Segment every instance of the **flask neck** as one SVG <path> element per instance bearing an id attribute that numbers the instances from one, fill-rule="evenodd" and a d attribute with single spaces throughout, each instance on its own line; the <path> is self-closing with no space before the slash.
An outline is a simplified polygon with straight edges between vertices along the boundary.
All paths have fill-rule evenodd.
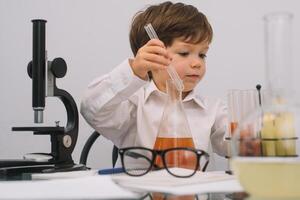
<path id="1" fill-rule="evenodd" d="M 166 82 L 166 91 L 168 95 L 168 101 L 171 102 L 175 103 L 176 102 L 181 102 L 182 98 L 182 91 L 177 89 L 177 88 L 173 80 L 172 79 L 168 79 Z"/>
<path id="2" fill-rule="evenodd" d="M 192 136 L 187 119 L 187 117 L 184 111 L 184 110 L 181 97 L 182 97 L 182 91 L 178 90 L 176 86 L 172 80 L 167 80 L 166 83 L 166 90 L 168 97 L 167 96 L 168 99 L 165 105 L 162 117 L 160 123 L 158 131 L 157 138 L 188 138 L 192 140 Z M 179 141 L 175 140 L 172 140 L 175 144 L 173 145 L 178 144 Z"/>

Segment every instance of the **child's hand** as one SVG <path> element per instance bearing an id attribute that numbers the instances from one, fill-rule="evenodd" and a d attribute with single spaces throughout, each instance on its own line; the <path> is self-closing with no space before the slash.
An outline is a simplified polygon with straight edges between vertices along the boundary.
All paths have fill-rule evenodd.
<path id="1" fill-rule="evenodd" d="M 141 78 L 145 80 L 147 76 L 148 71 L 155 70 L 161 70 L 166 69 L 167 66 L 171 63 L 171 59 L 162 41 L 161 41 L 157 39 L 152 39 L 149 41 L 143 46 L 139 49 L 134 59 L 130 60 L 130 64 L 134 74 Z"/>

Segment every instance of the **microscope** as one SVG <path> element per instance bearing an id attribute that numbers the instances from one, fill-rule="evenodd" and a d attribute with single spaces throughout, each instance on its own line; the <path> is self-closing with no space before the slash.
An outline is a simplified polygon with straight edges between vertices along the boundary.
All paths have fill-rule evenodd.
<path id="1" fill-rule="evenodd" d="M 67 65 L 63 58 L 56 58 L 51 61 L 47 61 L 47 58 L 45 46 L 45 30 L 46 20 L 40 19 L 32 19 L 33 27 L 33 48 L 32 61 L 30 61 L 27 67 L 28 76 L 32 79 L 32 105 L 34 112 L 34 123 L 38 124 L 43 123 L 43 113 L 45 106 L 46 97 L 57 97 L 62 101 L 67 113 L 67 122 L 65 127 L 61 126 L 57 122 L 55 126 L 12 127 L 12 131 L 33 132 L 34 135 L 50 135 L 51 145 L 51 153 L 33 153 L 25 155 L 23 159 L 17 160 L 0 160 L 0 179 L 12 177 L 14 179 L 24 178 L 24 174 L 60 172 L 68 171 L 83 170 L 88 169 L 83 165 L 78 165 L 74 163 L 71 155 L 75 147 L 78 135 L 78 125 L 79 123 L 78 110 L 75 102 L 71 95 L 65 90 L 57 88 L 56 83 L 56 78 L 63 78 L 67 71 Z"/>

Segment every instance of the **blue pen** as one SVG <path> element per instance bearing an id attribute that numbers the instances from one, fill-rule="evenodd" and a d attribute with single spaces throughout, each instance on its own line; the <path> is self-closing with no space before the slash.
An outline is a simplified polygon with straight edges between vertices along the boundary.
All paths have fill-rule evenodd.
<path id="1" fill-rule="evenodd" d="M 118 168 L 114 168 L 104 169 L 98 170 L 98 174 L 101 175 L 107 175 L 112 174 L 123 173 L 124 171 L 122 167 Z"/>

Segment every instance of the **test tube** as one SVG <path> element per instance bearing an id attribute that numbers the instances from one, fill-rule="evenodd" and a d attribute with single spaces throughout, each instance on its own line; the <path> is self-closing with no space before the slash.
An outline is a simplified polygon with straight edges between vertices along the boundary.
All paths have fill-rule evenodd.
<path id="1" fill-rule="evenodd" d="M 228 105 L 229 113 L 228 111 L 229 125 L 229 131 L 231 136 L 233 136 L 235 129 L 237 128 L 240 117 L 240 90 L 229 90 L 228 93 Z"/>
<path id="2" fill-rule="evenodd" d="M 170 65 L 167 67 L 167 71 L 169 75 L 174 82 L 176 87 L 179 91 L 183 91 L 184 87 L 183 83 L 178 74 L 172 65 Z M 159 39 L 157 34 L 154 29 L 151 23 L 148 24 L 144 26 L 144 27 L 150 39 Z"/>

